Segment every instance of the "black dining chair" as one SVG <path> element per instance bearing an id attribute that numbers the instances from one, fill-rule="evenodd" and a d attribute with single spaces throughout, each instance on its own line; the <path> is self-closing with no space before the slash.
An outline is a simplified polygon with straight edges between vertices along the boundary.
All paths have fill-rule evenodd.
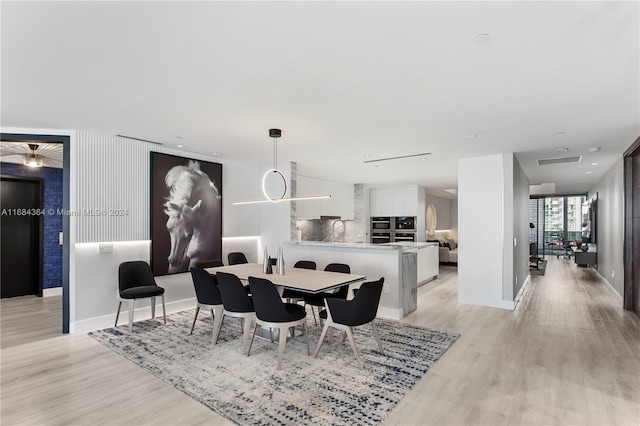
<path id="1" fill-rule="evenodd" d="M 194 266 L 198 268 L 202 268 L 203 269 L 208 268 L 219 267 L 224 266 L 224 265 L 221 259 L 212 259 L 208 260 L 205 260 L 196 262 Z"/>
<path id="2" fill-rule="evenodd" d="M 134 310 L 135 300 L 146 298 L 151 298 L 151 315 L 153 320 L 155 316 L 156 297 L 160 296 L 162 300 L 162 304 L 164 323 L 166 325 L 166 315 L 164 294 L 165 290 L 156 284 L 150 265 L 144 261 L 129 261 L 120 264 L 118 272 L 119 302 L 114 327 L 117 327 L 118 320 L 121 307 L 123 301 L 128 301 L 129 305 L 129 331 L 133 331 Z"/>
<path id="3" fill-rule="evenodd" d="M 345 300 L 333 298 L 325 298 L 326 309 L 321 312 L 320 316 L 326 319 L 314 356 L 317 357 L 325 337 L 330 327 L 343 330 L 348 338 L 360 369 L 365 369 L 358 351 L 353 334 L 352 327 L 359 326 L 369 323 L 371 323 L 374 335 L 378 345 L 380 352 L 384 353 L 381 341 L 375 324 L 375 320 L 385 278 L 381 278 L 377 281 L 365 282 L 360 287 L 355 297 L 351 300 Z"/>
<path id="4" fill-rule="evenodd" d="M 279 332 L 279 341 L 278 370 L 282 370 L 282 360 L 286 343 L 288 329 L 302 324 L 307 346 L 307 355 L 310 355 L 306 325 L 306 312 L 303 306 L 295 304 L 283 302 L 274 284 L 270 280 L 253 277 L 249 277 L 249 283 L 253 296 L 256 318 L 256 324 L 247 355 L 249 356 L 254 338 L 260 327 L 278 328 Z"/>
<path id="5" fill-rule="evenodd" d="M 240 252 L 233 252 L 228 254 L 228 264 L 230 265 L 243 264 L 248 263 L 248 261 L 244 253 Z"/>
<path id="6" fill-rule="evenodd" d="M 304 294 L 304 299 L 305 305 L 310 305 L 315 323 L 317 326 L 317 322 L 314 307 L 320 308 L 325 307 L 324 298 L 329 297 L 341 299 L 347 299 L 348 296 L 349 284 L 338 287 L 338 290 L 332 293 L 322 292 L 324 293 L 310 294 L 311 293 Z M 350 266 L 342 263 L 330 263 L 323 269 L 326 271 L 341 273 L 350 274 Z"/>
<path id="7" fill-rule="evenodd" d="M 243 343 L 242 352 L 244 353 L 247 347 L 251 330 L 251 321 L 255 316 L 254 305 L 252 299 L 247 293 L 241 281 L 236 275 L 217 271 L 216 276 L 218 281 L 218 285 L 223 305 L 223 315 L 219 327 L 221 327 L 223 318 L 227 316 L 240 318 L 244 318 L 243 337 Z"/>
<path id="8" fill-rule="evenodd" d="M 196 295 L 197 302 L 196 309 L 191 330 L 189 334 L 192 334 L 194 329 L 199 312 L 201 308 L 211 312 L 213 321 L 212 342 L 214 345 L 216 343 L 221 326 L 224 313 L 224 308 L 219 290 L 218 289 L 216 276 L 210 274 L 202 268 L 192 267 L 190 270 Z"/>
<path id="9" fill-rule="evenodd" d="M 304 301 L 304 298 L 307 293 L 289 289 L 284 289 L 283 291 L 282 298 L 290 302 L 296 303 L 300 301 Z M 296 268 L 315 270 L 317 265 L 316 266 L 316 262 L 307 260 L 300 260 L 295 263 L 293 267 Z"/>

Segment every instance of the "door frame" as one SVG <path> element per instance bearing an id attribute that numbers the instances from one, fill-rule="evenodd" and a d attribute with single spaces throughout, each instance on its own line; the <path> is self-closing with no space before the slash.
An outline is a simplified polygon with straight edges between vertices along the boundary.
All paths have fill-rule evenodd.
<path id="1" fill-rule="evenodd" d="M 24 131 L 17 129 L 12 132 L 4 132 L 0 133 L 0 140 L 21 142 L 28 141 L 38 141 L 63 144 L 63 210 L 70 211 L 70 195 L 71 191 L 70 174 L 70 167 L 71 133 L 63 131 L 47 130 L 38 133 L 38 129 L 31 129 Z M 62 333 L 70 333 L 70 240 L 70 219 L 69 215 L 63 215 L 63 245 L 62 249 L 63 253 L 62 276 Z"/>
<path id="2" fill-rule="evenodd" d="M 37 273 L 38 279 L 37 297 L 43 297 L 43 274 L 44 252 L 44 215 L 40 214 L 38 215 L 38 269 Z M 0 174 L 0 179 L 17 182 L 21 182 L 34 183 L 38 185 L 38 209 L 42 210 L 44 206 L 44 179 L 35 177 Z"/>
<path id="3" fill-rule="evenodd" d="M 623 309 L 627 310 L 634 310 L 634 280 L 640 279 L 640 277 L 633 277 L 634 270 L 633 265 L 634 259 L 637 259 L 640 253 L 635 252 L 634 243 L 634 230 L 632 226 L 633 220 L 633 203 L 634 199 L 633 186 L 633 157 L 640 154 L 640 136 L 635 141 L 623 154 L 624 219 L 623 223 L 624 231 L 624 245 L 623 249 L 624 265 Z M 635 230 L 637 234 L 640 230 Z"/>

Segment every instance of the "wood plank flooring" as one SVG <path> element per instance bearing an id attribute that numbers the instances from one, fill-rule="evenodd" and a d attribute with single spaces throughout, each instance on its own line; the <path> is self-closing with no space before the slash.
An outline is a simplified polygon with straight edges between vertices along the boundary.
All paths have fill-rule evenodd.
<path id="1" fill-rule="evenodd" d="M 515 311 L 457 304 L 457 268 L 442 265 L 440 278 L 418 289 L 418 309 L 402 321 L 430 328 L 461 333 L 460 338 L 384 421 L 385 425 L 469 424 L 474 425 L 636 425 L 640 424 L 640 320 L 635 314 L 622 310 L 595 273 L 568 260 L 549 257 L 545 276 L 534 276 Z M 60 297 L 45 298 L 26 297 L 2 300 L 0 305 L 1 331 L 0 424 L 5 425 L 166 425 L 231 424 L 227 420 L 84 335 L 60 335 Z"/>

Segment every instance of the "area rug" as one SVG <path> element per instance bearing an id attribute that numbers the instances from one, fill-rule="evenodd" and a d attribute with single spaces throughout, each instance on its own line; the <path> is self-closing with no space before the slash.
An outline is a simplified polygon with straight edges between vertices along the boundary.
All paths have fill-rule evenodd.
<path id="1" fill-rule="evenodd" d="M 370 325 L 354 329 L 355 338 L 365 365 L 364 371 L 359 369 L 348 341 L 343 343 L 338 332 L 331 343 L 324 342 L 317 359 L 307 355 L 304 336 L 299 332 L 287 341 L 283 362 L 283 370 L 277 371 L 278 344 L 266 339 L 255 338 L 250 357 L 241 354 L 242 332 L 240 318 L 225 318 L 217 345 L 211 345 L 212 319 L 200 313 L 193 335 L 189 336 L 194 310 L 168 315 L 166 325 L 152 320 L 136 322 L 131 334 L 125 326 L 88 333 L 97 341 L 225 417 L 240 425 L 260 425 L 271 424 L 294 425 L 308 424 L 321 425 L 375 425 L 381 422 L 457 339 L 459 335 L 386 320 L 376 320 L 385 354 L 379 352 Z M 309 321 L 309 342 L 312 355 L 322 329 Z"/>

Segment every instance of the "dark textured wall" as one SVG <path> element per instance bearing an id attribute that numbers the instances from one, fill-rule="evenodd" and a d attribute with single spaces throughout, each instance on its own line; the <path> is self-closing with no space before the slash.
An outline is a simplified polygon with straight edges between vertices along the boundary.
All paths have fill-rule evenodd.
<path id="1" fill-rule="evenodd" d="M 43 288 L 53 288 L 62 286 L 62 247 L 59 243 L 59 234 L 63 229 L 63 216 L 57 214 L 58 209 L 63 209 L 63 173 L 62 169 L 44 167 L 40 168 L 32 168 L 20 164 L 0 163 L 0 173 L 6 175 L 35 177 L 44 179 L 44 211 L 54 210 L 54 214 L 44 214 L 44 236 L 43 249 L 44 253 L 43 266 Z"/>

